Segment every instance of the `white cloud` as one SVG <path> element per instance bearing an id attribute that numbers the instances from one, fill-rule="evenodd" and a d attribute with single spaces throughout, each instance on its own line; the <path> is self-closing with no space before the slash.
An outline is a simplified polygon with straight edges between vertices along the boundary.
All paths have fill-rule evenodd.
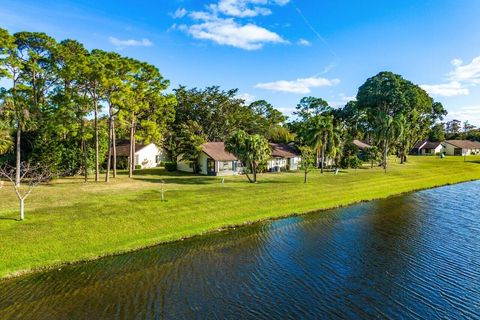
<path id="1" fill-rule="evenodd" d="M 451 60 L 451 64 L 454 66 L 458 66 L 462 64 L 464 62 L 461 59 L 455 58 Z"/>
<path id="2" fill-rule="evenodd" d="M 184 25 L 179 26 L 180 29 L 185 31 L 196 39 L 209 40 L 221 45 L 226 45 L 248 50 L 256 50 L 262 48 L 265 43 L 288 43 L 281 36 L 276 33 L 251 23 L 241 24 L 230 18 L 225 19 L 216 17 L 197 12 L 193 15 L 204 22 L 188 26 Z"/>
<path id="3" fill-rule="evenodd" d="M 480 84 L 480 55 L 472 60 L 469 64 L 463 64 L 463 61 L 459 59 L 452 60 L 452 63 L 455 67 L 455 69 L 449 73 L 449 78 L 451 81 L 455 81 L 468 83 L 475 84 Z"/>
<path id="4" fill-rule="evenodd" d="M 214 12 L 218 12 L 227 16 L 242 18 L 260 16 L 264 16 L 272 14 L 272 11 L 265 6 L 272 5 L 278 5 L 282 6 L 288 3 L 291 0 L 219 0 L 218 3 L 209 5 L 209 9 Z"/>
<path id="5" fill-rule="evenodd" d="M 141 46 L 148 47 L 153 45 L 153 43 L 148 39 L 144 38 L 140 40 L 130 39 L 124 39 L 126 40 L 119 39 L 115 37 L 109 37 L 109 39 L 110 43 L 111 43 L 117 47 L 139 46 Z"/>
<path id="6" fill-rule="evenodd" d="M 448 97 L 462 95 L 469 95 L 469 89 L 464 87 L 459 81 L 453 81 L 448 83 L 431 85 L 421 85 L 421 87 L 431 95 L 434 96 L 439 96 Z"/>
<path id="7" fill-rule="evenodd" d="M 448 115 L 446 119 L 447 120 L 451 120 L 456 119 L 462 121 L 468 121 L 472 124 L 479 126 L 480 126 L 480 105 L 476 106 L 472 106 L 462 107 L 452 111 L 449 111 Z"/>
<path id="8" fill-rule="evenodd" d="M 344 102 L 356 101 L 356 96 L 349 96 L 341 95 L 341 99 L 343 103 Z"/>
<path id="9" fill-rule="evenodd" d="M 242 99 L 245 101 L 245 104 L 249 104 L 255 101 L 256 99 L 256 97 L 255 96 L 248 93 L 245 93 L 237 95 L 237 98 Z"/>
<path id="10" fill-rule="evenodd" d="M 261 48 L 267 43 L 289 43 L 277 33 L 260 26 L 252 21 L 244 22 L 242 18 L 250 18 L 262 15 L 268 15 L 272 13 L 268 6 L 273 5 L 285 5 L 290 0 L 218 0 L 217 2 L 207 5 L 205 11 L 192 11 L 187 16 L 196 21 L 191 24 L 183 24 L 179 26 L 175 26 L 176 29 L 184 31 L 195 39 L 208 40 L 221 45 L 225 45 L 248 50 L 256 50 Z M 181 14 L 187 14 L 186 11 Z"/>
<path id="11" fill-rule="evenodd" d="M 282 80 L 273 82 L 261 83 L 257 84 L 254 88 L 266 89 L 266 90 L 286 92 L 300 94 L 306 94 L 311 92 L 311 88 L 316 88 L 328 86 L 332 86 L 337 84 L 341 81 L 338 79 L 329 79 L 318 77 L 310 77 L 308 78 L 300 78 L 292 81 Z"/>
<path id="12" fill-rule="evenodd" d="M 297 44 L 303 46 L 311 46 L 311 45 L 310 41 L 309 41 L 305 39 L 302 38 L 298 40 Z"/>
<path id="13" fill-rule="evenodd" d="M 448 82 L 437 84 L 425 84 L 420 86 L 433 96 L 438 96 L 449 97 L 461 95 L 469 95 L 471 86 L 472 88 L 480 84 L 480 56 L 473 58 L 470 63 L 466 64 L 460 59 L 458 57 L 450 61 L 454 69 L 448 73 L 446 77 Z"/>
<path id="14" fill-rule="evenodd" d="M 259 6 L 255 6 L 251 7 L 251 4 L 255 5 L 256 4 L 264 5 L 268 3 L 263 0 L 221 0 L 216 4 L 211 4 L 210 7 L 213 11 L 218 11 L 225 15 L 230 16 L 243 18 L 246 17 L 254 17 L 260 15 L 266 16 L 272 13 L 270 9 L 263 7 Z"/>
<path id="15" fill-rule="evenodd" d="M 175 19 L 180 18 L 182 18 L 188 13 L 186 9 L 184 8 L 178 8 L 175 12 L 170 15 Z"/>

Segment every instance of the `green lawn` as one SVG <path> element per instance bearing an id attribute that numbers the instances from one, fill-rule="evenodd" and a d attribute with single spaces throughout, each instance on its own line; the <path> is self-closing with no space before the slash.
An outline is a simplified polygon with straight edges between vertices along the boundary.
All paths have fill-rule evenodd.
<path id="1" fill-rule="evenodd" d="M 170 174 L 158 169 L 140 171 L 133 181 L 123 175 L 110 183 L 92 183 L 84 184 L 80 178 L 62 179 L 36 189 L 26 203 L 26 220 L 22 222 L 17 221 L 17 201 L 11 187 L 7 185 L 0 189 L 0 277 L 16 274 L 34 269 L 63 263 L 89 259 L 112 253 L 117 253 L 207 232 L 227 226 L 310 211 L 335 207 L 410 191 L 480 178 L 480 157 L 469 157 L 465 163 L 462 157 L 449 157 L 442 159 L 435 157 L 410 157 L 410 161 L 403 166 L 391 160 L 389 172 L 385 175 L 380 168 L 341 171 L 337 176 L 329 172 L 322 175 L 317 171 L 309 173 L 309 182 L 304 185 L 302 172 L 259 175 L 259 184 L 249 184 L 245 177 L 225 177 L 225 183 L 221 185 L 221 178 L 183 175 L 178 173 Z M 165 180 L 167 202 L 160 202 L 160 180 Z"/>

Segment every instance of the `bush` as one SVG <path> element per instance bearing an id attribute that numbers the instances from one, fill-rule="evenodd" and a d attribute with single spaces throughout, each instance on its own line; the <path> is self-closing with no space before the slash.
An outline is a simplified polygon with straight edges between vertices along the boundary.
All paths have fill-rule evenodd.
<path id="1" fill-rule="evenodd" d="M 166 170 L 170 172 L 176 171 L 177 169 L 177 164 L 174 162 L 165 162 L 164 165 Z"/>
<path id="2" fill-rule="evenodd" d="M 143 168 L 142 167 L 141 165 L 135 165 L 135 170 L 139 170 Z"/>
<path id="3" fill-rule="evenodd" d="M 352 156 L 344 157 L 341 162 L 341 167 L 345 169 L 348 168 L 353 168 L 355 169 L 360 168 L 363 162 L 359 157 L 355 155 L 350 155 Z"/>

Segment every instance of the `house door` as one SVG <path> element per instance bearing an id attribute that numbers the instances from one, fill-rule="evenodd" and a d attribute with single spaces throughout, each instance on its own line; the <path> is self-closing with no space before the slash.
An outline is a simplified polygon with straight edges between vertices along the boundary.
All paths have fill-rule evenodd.
<path id="1" fill-rule="evenodd" d="M 214 161 L 211 159 L 207 159 L 207 174 L 210 175 L 215 175 L 215 161 Z"/>
<path id="2" fill-rule="evenodd" d="M 462 149 L 460 148 L 455 148 L 454 151 L 454 155 L 457 156 L 462 156 Z"/>

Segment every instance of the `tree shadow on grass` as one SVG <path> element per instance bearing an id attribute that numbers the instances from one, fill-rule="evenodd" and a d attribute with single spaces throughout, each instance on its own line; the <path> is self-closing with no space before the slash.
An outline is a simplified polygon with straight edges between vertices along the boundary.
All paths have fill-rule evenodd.
<path id="1" fill-rule="evenodd" d="M 468 160 L 465 162 L 470 163 L 480 164 L 480 159 L 475 159 L 477 160 Z"/>
<path id="2" fill-rule="evenodd" d="M 0 216 L 0 220 L 6 220 L 17 221 L 21 221 L 20 219 L 11 217 L 4 217 Z"/>
<path id="3" fill-rule="evenodd" d="M 190 176 L 192 177 L 179 178 L 163 177 L 165 178 L 158 177 L 160 178 L 152 178 L 134 177 L 133 179 L 135 180 L 147 182 L 161 184 L 159 183 L 172 184 L 195 185 L 199 185 L 214 184 L 215 180 L 211 178 L 207 177 L 201 178 L 203 177 L 197 176 Z"/>

